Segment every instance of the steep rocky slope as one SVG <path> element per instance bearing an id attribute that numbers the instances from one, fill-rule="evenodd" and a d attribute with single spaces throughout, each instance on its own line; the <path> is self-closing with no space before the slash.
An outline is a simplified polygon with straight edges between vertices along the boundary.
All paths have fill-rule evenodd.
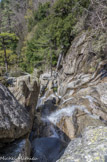
<path id="1" fill-rule="evenodd" d="M 81 18 L 79 22 L 75 25 L 75 30 L 77 30 L 77 34 L 73 41 L 71 42 L 71 46 L 66 55 L 59 58 L 59 63 L 57 71 L 54 72 L 52 78 L 50 73 L 42 74 L 40 78 L 41 86 L 41 93 L 46 92 L 40 100 L 39 99 L 37 110 L 40 114 L 38 119 L 41 117 L 42 121 L 36 119 L 35 122 L 39 121 L 40 125 L 38 125 L 40 132 L 46 137 L 50 136 L 59 137 L 66 142 L 72 140 L 66 150 L 64 156 L 58 161 L 78 161 L 89 161 L 88 157 L 93 161 L 97 160 L 101 161 L 104 160 L 107 153 L 106 141 L 107 111 L 107 36 L 107 15 L 106 17 L 107 2 L 104 0 L 100 2 L 98 1 L 93 1 L 88 11 L 85 11 L 85 16 Z M 101 140 L 95 136 L 99 133 L 102 138 Z M 90 136 L 96 140 L 93 142 Z M 100 152 L 99 147 L 104 151 Z M 89 141 L 85 142 L 88 137 Z M 49 103 L 53 103 L 54 107 Z M 43 133 L 47 130 L 48 133 Z M 43 120 L 46 124 L 44 126 Z M 87 127 L 87 129 L 84 133 L 84 131 Z M 78 158 L 77 154 L 80 155 Z M 40 135 L 35 135 L 40 137 Z M 91 151 L 96 153 L 91 153 Z M 89 152 L 89 157 L 87 156 Z M 79 139 L 76 137 L 80 137 Z"/>
<path id="2" fill-rule="evenodd" d="M 62 101 L 61 108 L 66 107 L 72 107 L 74 106 L 80 109 L 75 112 L 76 121 L 75 124 L 77 124 L 78 128 L 77 136 L 88 124 L 94 125 L 94 120 L 99 118 L 103 121 L 107 121 L 107 66 L 107 41 L 106 37 L 107 33 L 106 32 L 107 24 L 104 13 L 104 8 L 99 8 L 101 4 L 96 1 L 91 9 L 92 9 L 92 12 L 89 12 L 84 20 L 84 24 L 81 24 L 82 26 L 81 30 L 78 31 L 78 35 L 77 36 L 73 41 L 71 46 L 66 56 L 66 57 L 63 58 L 62 63 L 62 67 L 60 71 L 59 70 L 58 82 L 59 86 L 58 87 L 58 94 L 62 97 Z M 99 12 L 104 25 L 104 30 L 102 27 L 98 15 L 92 17 L 93 13 L 96 13 Z M 106 2 L 102 0 L 102 6 L 106 6 Z M 84 25 L 88 27 L 83 29 Z M 97 8 L 94 7 L 97 5 Z M 96 31 L 96 27 L 97 25 L 97 29 Z M 88 23 L 87 21 L 88 18 Z M 88 116 L 86 115 L 89 114 Z"/>

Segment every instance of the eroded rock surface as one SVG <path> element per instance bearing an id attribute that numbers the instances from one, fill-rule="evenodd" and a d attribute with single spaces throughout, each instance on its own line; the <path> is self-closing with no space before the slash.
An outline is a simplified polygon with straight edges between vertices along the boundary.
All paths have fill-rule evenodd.
<path id="1" fill-rule="evenodd" d="M 27 110 L 22 106 L 21 106 L 9 90 L 1 84 L 0 85 L 0 141 L 3 142 L 9 142 L 16 139 L 17 138 L 21 137 L 29 133 L 31 129 L 31 120 Z"/>
<path id="2" fill-rule="evenodd" d="M 99 127 L 87 127 L 84 132 L 82 136 L 82 138 L 77 138 L 71 141 L 65 151 L 64 154 L 57 162 L 72 162 L 70 161 L 77 162 L 90 162 L 88 161 L 92 162 L 97 161 L 101 162 L 102 161 L 106 161 L 107 155 L 107 127 L 103 127 L 101 126 Z"/>
<path id="3" fill-rule="evenodd" d="M 23 105 L 29 112 L 32 119 L 33 119 L 34 115 L 37 102 L 39 93 L 39 85 L 36 79 L 36 76 L 33 76 L 29 74 L 30 75 L 23 76 L 19 76 L 21 77 L 16 78 L 16 82 L 14 86 L 13 87 L 9 87 L 10 90 L 14 95 L 21 105 Z"/>

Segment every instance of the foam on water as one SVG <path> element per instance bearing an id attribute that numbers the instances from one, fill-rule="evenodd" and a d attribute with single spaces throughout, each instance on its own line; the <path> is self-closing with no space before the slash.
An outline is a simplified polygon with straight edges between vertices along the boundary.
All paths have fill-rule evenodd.
<path id="1" fill-rule="evenodd" d="M 88 114 L 90 114 L 90 113 L 86 108 L 85 106 L 81 105 L 72 105 L 74 106 L 70 106 L 56 111 L 51 114 L 44 119 L 47 121 L 49 121 L 54 124 L 58 123 L 61 119 L 62 117 L 67 116 L 72 116 L 74 112 L 74 110 L 79 109 L 83 111 Z"/>
<path id="2" fill-rule="evenodd" d="M 46 122 L 50 122 L 54 124 L 55 126 L 57 122 L 58 123 L 62 118 L 63 117 L 67 117 L 65 116 L 71 117 L 76 109 L 80 110 L 84 112 L 90 116 L 91 117 L 95 119 L 99 119 L 99 116 L 95 115 L 92 115 L 87 109 L 84 105 L 75 105 L 67 107 L 66 107 L 58 110 L 52 113 L 48 116 L 44 118 L 41 119 Z"/>
<path id="3" fill-rule="evenodd" d="M 37 110 L 42 104 L 43 106 L 43 102 L 46 97 L 44 96 L 40 98 L 39 97 L 36 108 Z"/>
<path id="4" fill-rule="evenodd" d="M 56 96 L 53 94 L 51 94 L 47 99 L 45 94 L 44 96 L 39 98 L 37 104 L 36 109 L 37 109 L 44 104 L 44 101 L 51 100 L 49 99 L 56 98 L 57 95 L 58 98 L 61 98 L 61 96 L 58 96 L 56 93 Z"/>

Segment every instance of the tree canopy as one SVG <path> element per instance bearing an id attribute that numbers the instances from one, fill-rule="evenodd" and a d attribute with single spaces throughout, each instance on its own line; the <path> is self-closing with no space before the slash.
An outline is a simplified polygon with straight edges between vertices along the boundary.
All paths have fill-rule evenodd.
<path id="1" fill-rule="evenodd" d="M 30 67 L 34 67 L 38 62 L 45 60 L 44 61 L 47 65 L 50 61 L 50 56 L 52 53 L 52 66 L 56 66 L 58 58 L 60 53 L 66 53 L 67 50 L 76 34 L 76 31 L 74 27 L 77 22 L 77 21 L 82 14 L 83 10 L 83 8 L 88 6 L 89 4 L 89 0 L 80 1 L 78 0 L 57 0 L 52 7 L 48 2 L 47 2 L 43 4 L 39 4 L 38 10 L 32 13 L 33 15 L 30 20 L 30 17 L 28 26 L 30 26 L 30 30 L 31 32 L 36 25 L 36 30 L 34 31 L 33 36 L 26 44 L 26 48 L 25 53 L 26 57 L 27 65 L 25 70 L 30 70 L 29 66 Z"/>
<path id="2" fill-rule="evenodd" d="M 6 33 L 0 33 L 0 55 L 1 63 L 2 65 L 4 61 L 5 68 L 7 73 L 8 69 L 8 65 L 11 64 L 13 63 L 11 62 L 14 62 L 17 57 L 16 53 L 15 52 L 16 47 L 17 47 L 18 38 L 14 33 L 10 33 L 4 32 Z"/>

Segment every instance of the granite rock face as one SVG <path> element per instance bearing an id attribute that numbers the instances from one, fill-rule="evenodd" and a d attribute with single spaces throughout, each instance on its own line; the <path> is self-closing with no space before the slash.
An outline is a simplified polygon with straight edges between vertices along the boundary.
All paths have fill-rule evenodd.
<path id="1" fill-rule="evenodd" d="M 78 162 L 90 162 L 88 161 L 92 162 L 97 161 L 101 162 L 102 161 L 106 161 L 107 157 L 107 127 L 99 126 L 101 127 L 87 127 L 83 133 L 82 138 L 77 138 L 71 141 L 65 151 L 63 155 L 57 162 Z"/>
<path id="2" fill-rule="evenodd" d="M 97 1 L 93 1 L 91 13 L 87 13 L 86 18 L 82 18 L 81 23 L 80 20 L 74 28 L 78 30 L 76 37 L 72 40 L 71 45 L 65 56 L 61 60 L 60 64 L 62 68 L 58 70 L 58 76 L 57 78 L 58 88 L 57 92 L 58 96 L 61 96 L 59 107 L 61 111 L 59 112 L 61 117 L 67 118 L 67 116 L 73 116 L 74 122 L 70 119 L 70 123 L 73 123 L 74 127 L 73 129 L 66 130 L 68 126 L 63 126 L 62 130 L 68 134 L 72 134 L 74 132 L 76 137 L 77 136 L 81 135 L 85 128 L 89 126 L 102 126 L 107 125 L 107 47 L 105 31 L 100 27 L 100 23 L 97 17 L 93 17 L 94 14 L 99 11 L 104 19 L 105 15 L 105 10 L 100 5 L 106 6 L 105 0 L 103 0 L 99 3 Z M 95 23 L 97 23 L 98 29 L 96 32 Z M 103 19 L 105 24 L 107 24 L 107 20 Z M 84 25 L 88 25 L 85 29 Z M 64 122 L 68 125 L 69 126 L 68 122 Z M 69 111 L 69 113 L 65 112 Z"/>
<path id="3" fill-rule="evenodd" d="M 36 80 L 36 76 L 34 77 L 33 75 L 33 77 L 29 74 L 30 75 L 21 76 L 17 78 L 16 77 L 16 82 L 13 87 L 9 87 L 10 90 L 14 95 L 20 104 L 24 106 L 28 110 L 31 117 L 33 119 L 34 114 L 38 98 L 39 92 L 39 85 Z"/>
<path id="4" fill-rule="evenodd" d="M 21 106 L 12 94 L 6 87 L 1 84 L 0 85 L 0 141 L 5 142 L 9 142 L 21 137 L 29 133 L 29 132 L 31 128 L 31 122 L 29 114 L 27 110 L 22 106 Z"/>

